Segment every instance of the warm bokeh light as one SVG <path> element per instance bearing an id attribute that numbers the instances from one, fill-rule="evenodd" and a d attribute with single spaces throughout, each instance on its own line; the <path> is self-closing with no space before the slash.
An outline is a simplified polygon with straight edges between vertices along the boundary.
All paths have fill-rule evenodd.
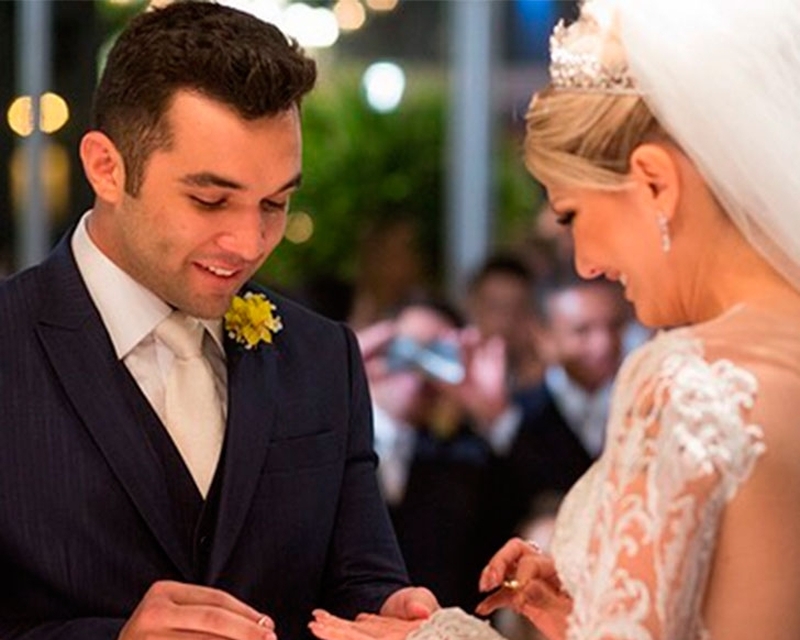
<path id="1" fill-rule="evenodd" d="M 69 108 L 66 101 L 60 96 L 54 93 L 44 93 L 41 99 L 41 113 L 40 126 L 42 131 L 46 133 L 54 133 L 63 127 L 67 122 L 69 118 Z"/>
<path id="2" fill-rule="evenodd" d="M 40 171 L 40 178 L 43 191 L 45 207 L 53 221 L 63 220 L 68 213 L 69 205 L 70 163 L 70 155 L 62 145 L 50 140 L 44 149 Z M 9 171 L 12 207 L 17 212 L 26 210 L 27 205 L 25 200 L 28 185 L 27 156 L 28 150 L 23 147 L 18 147 L 13 151 L 9 165 Z"/>
<path id="3" fill-rule="evenodd" d="M 377 112 L 386 113 L 395 110 L 399 105 L 403 96 L 406 82 L 403 70 L 397 64 L 390 62 L 376 62 L 369 66 L 364 74 L 362 83 L 369 106 Z"/>
<path id="4" fill-rule="evenodd" d="M 285 235 L 286 239 L 295 244 L 301 244 L 308 241 L 312 236 L 314 232 L 314 223 L 312 218 L 308 213 L 302 212 L 289 213 Z"/>
<path id="5" fill-rule="evenodd" d="M 18 135 L 24 137 L 29 136 L 33 130 L 33 125 L 32 102 L 29 96 L 23 96 L 15 99 L 11 104 L 7 112 L 7 121 L 12 131 Z"/>
<path id="6" fill-rule="evenodd" d="M 54 133 L 63 127 L 69 119 L 69 108 L 65 100 L 60 96 L 54 93 L 49 92 L 42 95 L 40 102 L 40 130 L 46 133 Z M 28 137 L 33 131 L 33 104 L 30 96 L 20 96 L 12 102 L 7 112 L 7 121 L 13 132 L 22 137 Z"/>
<path id="7" fill-rule="evenodd" d="M 366 17 L 366 11 L 363 5 L 357 0 L 338 0 L 333 9 L 340 28 L 345 31 L 353 31 L 358 29 L 364 24 Z"/>
<path id="8" fill-rule="evenodd" d="M 384 12 L 392 11 L 398 4 L 399 0 L 366 0 L 367 6 L 371 10 L 379 12 L 383 11 Z"/>
<path id="9" fill-rule="evenodd" d="M 295 3 L 290 5 L 284 10 L 278 25 L 286 34 L 296 39 L 305 48 L 320 48 L 332 46 L 338 39 L 340 31 L 336 16 L 331 10 L 324 7 L 313 8 L 303 3 Z"/>

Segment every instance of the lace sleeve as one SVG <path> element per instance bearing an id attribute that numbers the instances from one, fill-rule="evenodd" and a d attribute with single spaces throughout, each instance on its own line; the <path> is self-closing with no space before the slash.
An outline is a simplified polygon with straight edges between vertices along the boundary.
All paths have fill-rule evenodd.
<path id="1" fill-rule="evenodd" d="M 663 336 L 651 343 L 619 381 L 606 452 L 595 474 L 594 515 L 584 548 L 587 552 L 579 574 L 570 583 L 574 604 L 568 635 L 569 640 L 694 640 L 705 637 L 700 610 L 721 511 L 750 472 L 764 448 L 760 428 L 745 421 L 757 389 L 755 376 L 723 359 L 710 363 L 703 358 L 701 341 L 685 336 L 681 338 Z"/>

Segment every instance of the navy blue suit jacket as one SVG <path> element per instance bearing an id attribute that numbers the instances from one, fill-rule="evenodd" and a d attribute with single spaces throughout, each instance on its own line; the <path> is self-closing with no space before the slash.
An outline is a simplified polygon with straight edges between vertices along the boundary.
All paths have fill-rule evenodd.
<path id="1" fill-rule="evenodd" d="M 546 496 L 559 496 L 567 492 L 571 487 L 591 466 L 593 459 L 562 416 L 545 382 L 516 394 L 515 400 L 522 409 L 523 417 L 517 436 L 505 461 L 505 471 L 508 475 L 506 482 L 508 489 L 505 499 L 517 504 L 509 509 L 517 512 L 519 519 L 524 518 L 539 498 Z"/>
<path id="2" fill-rule="evenodd" d="M 345 615 L 378 608 L 389 594 L 408 582 L 374 476 L 370 405 L 357 345 L 350 331 L 271 293 L 285 327 L 272 344 L 248 352 L 232 342 L 227 343 L 229 403 L 224 449 L 214 486 L 216 504 L 197 549 L 186 543 L 172 481 L 177 477 L 163 453 L 163 428 L 125 366 L 117 360 L 110 339 L 77 270 L 66 239 L 43 264 L 6 280 L 0 287 L 0 638 L 113 639 L 153 581 L 168 579 L 220 587 L 275 618 L 279 637 L 294 640 L 310 637 L 305 627 L 313 607 L 324 606 Z"/>

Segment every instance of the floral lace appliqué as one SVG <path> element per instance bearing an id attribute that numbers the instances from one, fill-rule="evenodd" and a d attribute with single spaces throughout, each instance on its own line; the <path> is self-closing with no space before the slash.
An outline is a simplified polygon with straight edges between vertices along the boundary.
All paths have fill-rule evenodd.
<path id="1" fill-rule="evenodd" d="M 467 614 L 459 608 L 453 607 L 438 610 L 418 629 L 411 634 L 407 636 L 407 640 L 505 640 L 489 624 Z"/>
<path id="2" fill-rule="evenodd" d="M 754 402 L 758 384 L 754 375 L 726 360 L 705 361 L 702 342 L 683 330 L 662 334 L 634 355 L 620 373 L 610 418 L 606 452 L 566 498 L 559 517 L 553 549 L 562 579 L 575 600 L 567 637 L 571 640 L 613 639 L 648 640 L 696 640 L 706 637 L 700 610 L 721 513 L 764 451 L 762 430 L 745 419 Z"/>

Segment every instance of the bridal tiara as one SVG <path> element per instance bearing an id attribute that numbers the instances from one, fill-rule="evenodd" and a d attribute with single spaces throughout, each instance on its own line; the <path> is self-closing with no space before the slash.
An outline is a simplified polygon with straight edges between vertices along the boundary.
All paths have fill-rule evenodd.
<path id="1" fill-rule="evenodd" d="M 579 19 L 568 27 L 562 19 L 556 25 L 550 38 L 550 50 L 551 60 L 549 70 L 552 84 L 556 89 L 616 94 L 632 94 L 636 95 L 640 93 L 636 81 L 630 72 L 623 50 L 610 21 L 602 21 L 591 11 L 593 2 L 585 2 Z M 604 26 L 601 22 L 609 23 Z"/>

